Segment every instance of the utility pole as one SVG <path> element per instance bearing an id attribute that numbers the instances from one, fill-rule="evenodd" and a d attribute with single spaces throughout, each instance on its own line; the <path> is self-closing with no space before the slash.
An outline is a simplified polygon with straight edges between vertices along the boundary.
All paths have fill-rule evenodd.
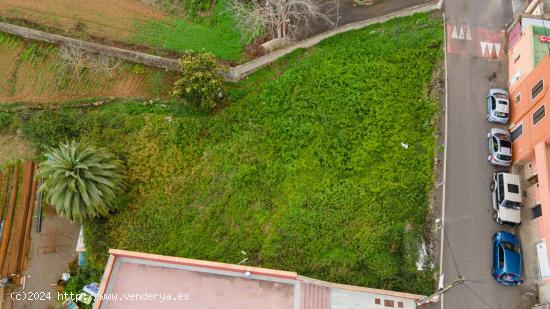
<path id="1" fill-rule="evenodd" d="M 441 295 L 447 292 L 453 288 L 459 285 L 464 283 L 466 281 L 460 276 L 459 275 L 458 279 L 442 288 L 438 289 L 435 293 L 420 300 L 416 301 L 417 307 L 423 306 L 421 305 L 431 304 L 439 302 L 440 298 Z"/>

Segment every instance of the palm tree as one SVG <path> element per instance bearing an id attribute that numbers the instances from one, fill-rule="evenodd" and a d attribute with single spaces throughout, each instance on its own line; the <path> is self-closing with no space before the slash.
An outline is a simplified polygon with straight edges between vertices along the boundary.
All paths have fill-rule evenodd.
<path id="1" fill-rule="evenodd" d="M 39 189 L 45 193 L 46 201 L 54 207 L 59 215 L 77 223 L 101 216 L 107 216 L 114 207 L 112 203 L 117 193 L 122 192 L 123 182 L 123 167 L 122 162 L 106 149 L 78 143 L 73 141 L 69 143 L 61 144 L 58 148 L 50 150 L 46 155 L 47 159 L 40 164 L 39 177 L 44 178 L 44 183 Z"/>

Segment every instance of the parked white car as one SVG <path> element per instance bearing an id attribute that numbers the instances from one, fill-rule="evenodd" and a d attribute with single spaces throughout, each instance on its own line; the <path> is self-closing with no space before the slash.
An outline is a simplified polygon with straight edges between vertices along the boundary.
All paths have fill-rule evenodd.
<path id="1" fill-rule="evenodd" d="M 520 179 L 519 175 L 509 173 L 499 172 L 494 174 L 491 184 L 493 211 L 493 219 L 500 224 L 505 224 L 511 226 L 518 226 L 521 222 L 521 211 L 522 199 L 521 194 Z"/>

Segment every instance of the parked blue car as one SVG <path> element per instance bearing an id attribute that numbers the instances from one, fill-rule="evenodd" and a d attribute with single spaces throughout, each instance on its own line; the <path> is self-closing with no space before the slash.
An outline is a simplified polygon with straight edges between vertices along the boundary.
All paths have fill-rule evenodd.
<path id="1" fill-rule="evenodd" d="M 522 261 L 521 244 L 518 238 L 514 235 L 505 231 L 499 231 L 493 235 L 493 263 L 492 274 L 495 279 L 499 282 L 506 285 L 513 286 L 523 283 L 521 276 L 521 265 Z"/>

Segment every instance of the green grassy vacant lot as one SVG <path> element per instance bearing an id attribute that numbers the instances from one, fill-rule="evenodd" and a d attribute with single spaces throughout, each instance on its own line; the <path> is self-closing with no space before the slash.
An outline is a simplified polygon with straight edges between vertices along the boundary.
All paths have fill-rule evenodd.
<path id="1" fill-rule="evenodd" d="M 434 66 L 441 54 L 442 22 L 425 15 L 416 15 L 333 37 L 306 51 L 297 52 L 232 88 L 230 105 L 214 115 L 206 115 L 168 104 L 146 104 L 138 102 L 122 102 L 91 110 L 66 109 L 40 112 L 24 116 L 21 123 L 24 134 L 39 145 L 55 145 L 61 140 L 76 138 L 110 148 L 126 161 L 128 172 L 128 194 L 117 201 L 121 209 L 109 219 L 86 224 L 86 232 L 89 260 L 100 268 L 109 247 L 236 263 L 248 257 L 246 264 L 296 271 L 307 276 L 344 283 L 425 293 L 432 289 L 431 273 L 416 271 L 417 246 L 424 229 L 433 177 L 435 115 L 439 107 L 428 92 Z"/>

